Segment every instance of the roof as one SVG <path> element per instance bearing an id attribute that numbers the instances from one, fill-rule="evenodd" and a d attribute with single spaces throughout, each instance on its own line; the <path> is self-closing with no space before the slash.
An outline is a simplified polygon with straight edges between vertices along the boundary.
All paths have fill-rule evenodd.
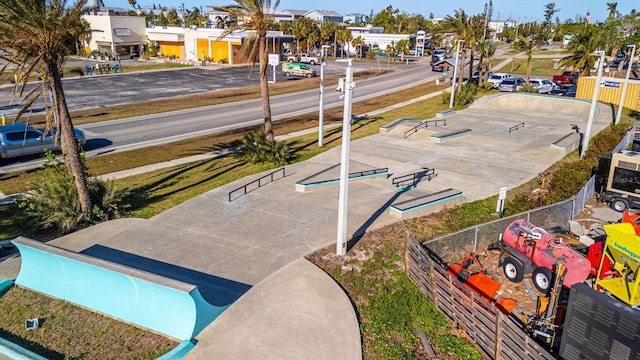
<path id="1" fill-rule="evenodd" d="M 343 15 L 335 11 L 331 10 L 317 10 L 313 9 L 315 10 L 311 10 L 305 13 L 305 17 L 308 14 L 313 13 L 317 13 L 323 16 L 324 17 L 343 17 Z"/>
<path id="2" fill-rule="evenodd" d="M 286 9 L 285 9 L 281 11 L 291 14 L 295 16 L 303 16 L 309 11 L 305 10 L 304 10 Z"/>
<path id="3" fill-rule="evenodd" d="M 368 18 L 368 15 L 360 13 L 349 13 L 343 16 L 348 17 L 363 17 L 367 16 Z"/>

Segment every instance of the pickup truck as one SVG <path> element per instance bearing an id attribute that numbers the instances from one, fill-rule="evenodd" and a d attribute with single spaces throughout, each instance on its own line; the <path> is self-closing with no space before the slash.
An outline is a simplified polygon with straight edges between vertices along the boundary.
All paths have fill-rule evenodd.
<path id="1" fill-rule="evenodd" d="M 566 71 L 561 74 L 562 75 L 557 75 L 553 76 L 552 81 L 557 84 L 560 85 L 576 84 L 577 80 L 579 76 L 579 72 L 574 72 Z"/>
<path id="2" fill-rule="evenodd" d="M 320 59 L 318 57 L 307 55 L 309 54 L 303 53 L 299 53 L 295 55 L 291 55 L 287 57 L 287 61 L 291 62 L 295 62 L 306 63 L 313 65 L 318 64 L 320 63 Z"/>

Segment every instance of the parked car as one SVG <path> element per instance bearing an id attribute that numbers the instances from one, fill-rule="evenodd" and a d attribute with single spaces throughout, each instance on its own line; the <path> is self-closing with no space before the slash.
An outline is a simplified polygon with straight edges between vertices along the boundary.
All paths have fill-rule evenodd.
<path id="1" fill-rule="evenodd" d="M 533 87 L 539 91 L 537 92 L 543 94 L 548 93 L 554 89 L 555 85 L 554 83 L 547 79 L 530 79 L 529 84 Z"/>
<path id="2" fill-rule="evenodd" d="M 510 77 L 508 74 L 502 73 L 494 73 L 489 77 L 487 81 L 491 83 L 492 83 L 493 88 L 498 88 L 499 84 L 504 80 Z"/>
<path id="3" fill-rule="evenodd" d="M 519 77 L 511 77 L 504 80 L 499 84 L 498 89 L 503 92 L 514 92 L 520 90 L 526 84 L 524 79 Z"/>
<path id="4" fill-rule="evenodd" d="M 24 123 L 17 123 L 0 126 L 0 159 L 11 158 L 42 153 L 46 149 L 54 151 L 60 150 L 60 142 L 58 136 L 58 141 L 54 141 L 53 134 L 49 132 L 45 134 L 42 129 L 35 128 Z M 78 129 L 74 129 L 76 138 L 84 145 L 86 141 L 84 132 Z"/>
<path id="5" fill-rule="evenodd" d="M 313 65 L 318 64 L 320 63 L 320 59 L 318 57 L 310 55 L 306 53 L 297 53 L 299 54 L 292 55 L 287 57 L 287 61 L 291 62 L 295 62 L 306 63 Z"/>
<path id="6" fill-rule="evenodd" d="M 553 90 L 549 92 L 549 94 L 559 96 L 574 97 L 576 96 L 577 86 L 575 85 L 570 85 L 572 86 L 564 87 L 556 86 Z"/>
<path id="7" fill-rule="evenodd" d="M 580 74 L 579 72 L 564 71 L 561 75 L 554 75 L 552 79 L 553 82 L 559 85 L 574 84 L 576 83 L 578 78 Z"/>
<path id="8" fill-rule="evenodd" d="M 282 63 L 282 74 L 286 77 L 291 76 L 295 76 L 311 78 L 316 76 L 316 72 L 309 66 L 305 64 L 293 62 L 291 63 Z"/>
<path id="9" fill-rule="evenodd" d="M 443 60 L 439 61 L 439 62 L 432 64 L 432 71 L 435 72 L 443 72 L 446 64 L 447 63 Z"/>

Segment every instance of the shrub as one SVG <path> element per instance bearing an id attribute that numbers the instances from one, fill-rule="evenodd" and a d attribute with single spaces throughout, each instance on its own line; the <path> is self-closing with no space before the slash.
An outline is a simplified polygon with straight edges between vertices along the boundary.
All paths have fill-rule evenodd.
<path id="1" fill-rule="evenodd" d="M 456 96 L 454 101 L 456 106 L 463 106 L 472 103 L 475 99 L 478 89 L 477 85 L 474 83 L 468 83 L 462 86 L 460 90 L 456 92 Z"/>
<path id="2" fill-rule="evenodd" d="M 270 163 L 279 166 L 287 164 L 292 156 L 290 148 L 285 143 L 267 140 L 265 134 L 261 131 L 253 131 L 245 134 L 243 142 L 237 154 L 245 161 L 253 163 Z"/>
<path id="3" fill-rule="evenodd" d="M 18 207 L 21 211 L 22 229 L 25 233 L 32 234 L 44 230 L 57 235 L 64 234 L 85 226 L 120 217 L 128 206 L 122 202 L 126 192 L 115 190 L 112 182 L 93 179 L 87 179 L 93 206 L 90 212 L 82 213 L 77 193 L 73 174 L 69 173 L 64 165 L 51 151 L 45 150 L 47 159 L 44 165 L 45 169 L 44 174 L 29 184 L 30 191 L 28 195 L 16 201 Z"/>
<path id="4" fill-rule="evenodd" d="M 528 84 L 525 84 L 519 91 L 519 92 L 532 93 L 538 93 L 538 89 Z"/>

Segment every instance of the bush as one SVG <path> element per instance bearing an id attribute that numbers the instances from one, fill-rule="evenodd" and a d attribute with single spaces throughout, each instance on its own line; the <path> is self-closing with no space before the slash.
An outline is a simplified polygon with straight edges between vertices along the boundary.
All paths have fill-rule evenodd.
<path id="1" fill-rule="evenodd" d="M 279 166 L 289 163 L 292 156 L 290 148 L 285 143 L 267 140 L 265 134 L 261 131 L 252 131 L 244 136 L 243 143 L 237 153 L 243 160 L 253 163 L 270 163 Z"/>
<path id="2" fill-rule="evenodd" d="M 538 93 L 538 89 L 528 84 L 525 84 L 519 91 L 519 92 L 532 93 Z"/>
<path id="3" fill-rule="evenodd" d="M 64 165 L 51 151 L 45 150 L 47 159 L 44 165 L 45 169 L 44 174 L 29 184 L 31 190 L 28 195 L 15 201 L 21 211 L 22 229 L 25 233 L 32 234 L 44 230 L 57 235 L 64 234 L 85 226 L 120 217 L 128 206 L 122 202 L 126 193 L 114 189 L 112 182 L 92 179 L 87 180 L 93 206 L 90 212 L 82 213 L 77 193 L 73 174 L 69 173 Z"/>

